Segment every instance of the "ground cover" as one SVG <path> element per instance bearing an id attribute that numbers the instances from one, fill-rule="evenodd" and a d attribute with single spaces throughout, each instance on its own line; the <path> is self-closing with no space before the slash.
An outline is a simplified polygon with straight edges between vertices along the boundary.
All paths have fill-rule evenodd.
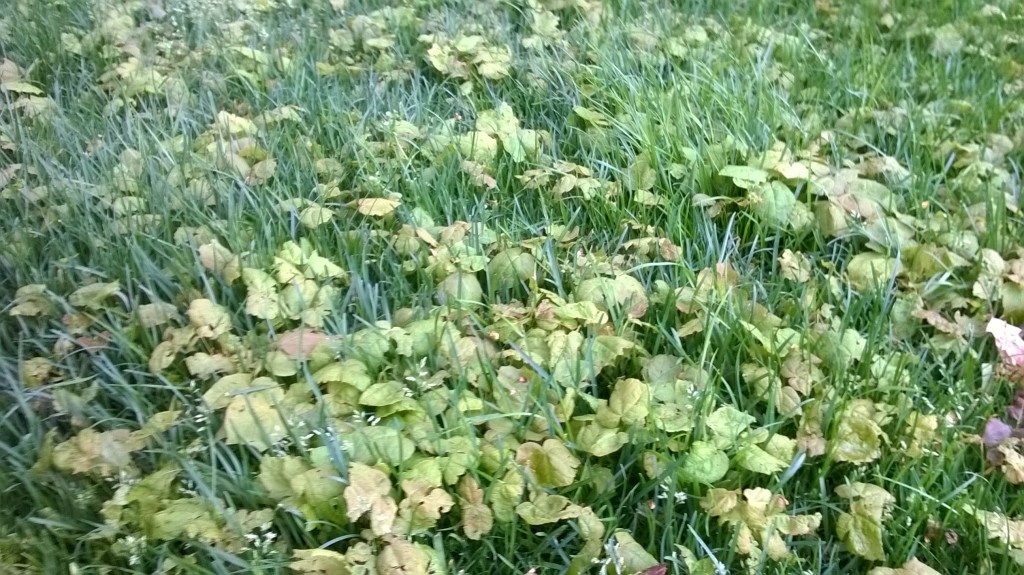
<path id="1" fill-rule="evenodd" d="M 1020 211 L 1024 102 L 1024 5 L 1013 2 L 782 2 L 199 0 L 0 1 L 0 573 L 306 573 L 311 574 L 664 573 L 1016 573 L 1024 566 L 1024 338 L 1024 218 Z"/>

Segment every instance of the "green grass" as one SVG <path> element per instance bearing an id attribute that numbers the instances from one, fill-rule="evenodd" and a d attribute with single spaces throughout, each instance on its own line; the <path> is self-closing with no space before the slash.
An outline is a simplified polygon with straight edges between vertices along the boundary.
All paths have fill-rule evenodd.
<path id="1" fill-rule="evenodd" d="M 1024 8 L 1010 1 L 864 2 L 412 1 L 189 1 L 151 11 L 148 1 L 0 2 L 0 529 L 0 573 L 325 573 L 633 573 L 662 562 L 670 573 L 927 573 L 896 570 L 915 557 L 939 573 L 1016 573 L 1024 544 L 970 510 L 1024 518 L 1019 438 L 1003 440 L 1004 465 L 991 465 L 978 438 L 990 418 L 1009 420 L 1016 387 L 985 328 L 991 317 L 1024 324 L 1024 220 L 1019 209 L 1024 138 Z M 767 557 L 769 533 L 743 531 L 758 518 L 722 503 L 758 487 L 785 498 L 784 514 L 813 521 L 808 533 L 781 536 L 787 557 Z M 313 278 L 302 298 L 276 276 L 286 241 L 301 242 L 344 271 L 335 279 Z M 332 338 L 299 361 L 273 350 L 281 334 L 296 334 L 303 324 Z M 260 269 L 268 273 L 265 296 L 292 306 L 270 320 L 246 310 Z M 391 529 L 346 516 L 358 496 L 376 499 L 383 522 L 399 513 Z M 868 498 L 852 503 L 836 491 L 858 483 L 878 486 L 892 497 L 884 512 Z M 229 324 L 210 330 L 193 301 L 218 303 Z M 162 301 L 176 310 L 166 321 L 142 321 L 140 306 Z M 280 433 L 250 425 L 228 442 L 225 420 L 284 426 Z M 518 479 L 524 502 L 557 505 L 546 512 L 501 497 Z M 233 373 L 266 378 L 273 391 L 252 390 Z M 495 520 L 475 541 L 466 528 L 482 514 Z M 296 551 L 325 548 L 318 571 Z M 523 273 L 497 270 L 512 248 Z M 219 403 L 207 391 L 214 385 L 239 393 Z M 309 204 L 332 210 L 322 222 L 310 221 Z M 213 127 L 219 117 L 235 123 L 231 137 Z M 203 353 L 224 365 L 201 374 Z M 229 261 L 210 261 L 214 241 Z M 732 278 L 709 287 L 717 268 Z M 770 151 L 792 163 L 760 162 Z M 438 289 L 465 289 L 441 302 Z M 181 340 L 161 364 L 158 352 Z M 615 445 L 602 451 L 593 433 Z"/>

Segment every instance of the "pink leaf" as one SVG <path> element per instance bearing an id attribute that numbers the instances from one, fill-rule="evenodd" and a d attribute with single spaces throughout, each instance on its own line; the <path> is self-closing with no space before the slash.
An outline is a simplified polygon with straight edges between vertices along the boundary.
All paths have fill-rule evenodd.
<path id="1" fill-rule="evenodd" d="M 1012 368 L 1024 368 L 1024 339 L 1021 328 L 1012 325 L 998 318 L 991 318 L 986 327 L 986 331 L 994 336 L 995 343 L 1004 364 Z"/>
<path id="2" fill-rule="evenodd" d="M 986 424 L 982 439 L 984 445 L 989 447 L 999 445 L 1012 434 L 1012 429 L 1009 425 L 996 418 L 990 418 Z"/>
<path id="3" fill-rule="evenodd" d="M 276 341 L 277 348 L 294 359 L 307 359 L 318 345 L 332 338 L 326 334 L 307 328 L 298 328 L 281 334 Z"/>

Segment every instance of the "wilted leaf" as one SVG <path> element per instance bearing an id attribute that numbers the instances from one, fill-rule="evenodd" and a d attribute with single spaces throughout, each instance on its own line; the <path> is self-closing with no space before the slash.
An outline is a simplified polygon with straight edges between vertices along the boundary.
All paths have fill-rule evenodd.
<path id="1" fill-rule="evenodd" d="M 232 326 L 230 317 L 227 310 L 223 307 L 207 299 L 196 299 L 191 302 L 188 313 L 191 325 L 196 329 L 196 335 L 203 338 L 214 339 L 229 332 Z"/>
<path id="2" fill-rule="evenodd" d="M 56 445 L 53 450 L 53 465 L 59 469 L 81 474 L 94 473 L 106 477 L 116 475 L 119 471 L 126 470 L 132 465 L 131 454 L 145 447 L 144 438 L 127 430 L 121 429 L 99 432 L 87 427 L 68 440 Z"/>
<path id="3" fill-rule="evenodd" d="M 444 490 L 431 485 L 422 479 L 417 478 L 402 481 L 402 490 L 406 495 L 399 504 L 399 519 L 396 528 L 401 532 L 410 534 L 434 527 L 443 514 L 447 513 L 455 503 L 451 496 Z"/>
<path id="4" fill-rule="evenodd" d="M 811 274 L 811 264 L 807 257 L 803 254 L 786 248 L 778 259 L 783 277 L 799 283 L 804 283 L 810 280 Z"/>
<path id="5" fill-rule="evenodd" d="M 209 378 L 218 373 L 231 373 L 236 371 L 234 361 L 230 358 L 221 354 L 215 354 L 213 355 L 199 352 L 189 356 L 185 360 L 186 366 L 190 374 L 194 377 L 201 379 Z"/>
<path id="6" fill-rule="evenodd" d="M 987 422 L 982 437 L 982 441 L 984 445 L 989 447 L 998 445 L 1011 436 L 1013 428 L 1009 425 L 996 418 L 990 418 Z"/>
<path id="7" fill-rule="evenodd" d="M 390 537 L 378 556 L 376 562 L 377 572 L 381 575 L 429 575 L 428 567 L 430 563 L 430 557 L 420 545 L 394 537 Z"/>
<path id="8" fill-rule="evenodd" d="M 491 531 L 493 524 L 493 516 L 491 510 L 484 503 L 484 493 L 474 478 L 467 474 L 461 478 L 458 485 L 459 503 L 462 514 L 462 524 L 463 530 L 469 540 L 479 540 Z"/>
<path id="9" fill-rule="evenodd" d="M 391 533 L 399 509 L 390 494 L 392 485 L 388 475 L 375 468 L 354 461 L 349 468 L 349 483 L 344 490 L 344 496 L 347 506 L 347 515 L 350 521 L 357 521 L 366 514 L 370 514 L 371 528 L 375 535 L 380 536 Z"/>

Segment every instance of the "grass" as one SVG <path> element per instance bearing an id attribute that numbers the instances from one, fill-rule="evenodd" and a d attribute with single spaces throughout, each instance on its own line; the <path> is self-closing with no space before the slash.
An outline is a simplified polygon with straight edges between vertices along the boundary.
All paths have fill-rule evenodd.
<path id="1" fill-rule="evenodd" d="M 1013 2 L 862 2 L 411 1 L 131 2 L 120 0 L 46 3 L 0 0 L 0 234 L 0 573 L 560 573 L 565 572 L 666 573 L 914 573 L 914 558 L 940 573 L 1017 573 L 1024 543 L 998 522 L 1024 516 L 1018 437 L 984 448 L 978 439 L 990 418 L 1012 419 L 1015 386 L 985 328 L 991 318 L 1024 323 L 1024 221 L 1018 208 L 1024 127 L 1024 10 Z M 282 248 L 301 241 L 344 271 L 334 280 L 312 272 L 304 291 L 289 286 Z M 760 488 L 787 501 L 772 522 L 741 491 Z M 283 335 L 332 336 L 313 350 L 274 351 Z M 347 516 L 360 497 L 373 502 L 387 527 Z M 280 317 L 265 318 L 248 306 L 254 293 L 273 300 Z M 841 492 L 850 485 L 876 490 L 853 502 Z M 166 319 L 148 316 L 160 301 L 174 308 Z M 220 306 L 202 315 L 195 300 Z"/>

